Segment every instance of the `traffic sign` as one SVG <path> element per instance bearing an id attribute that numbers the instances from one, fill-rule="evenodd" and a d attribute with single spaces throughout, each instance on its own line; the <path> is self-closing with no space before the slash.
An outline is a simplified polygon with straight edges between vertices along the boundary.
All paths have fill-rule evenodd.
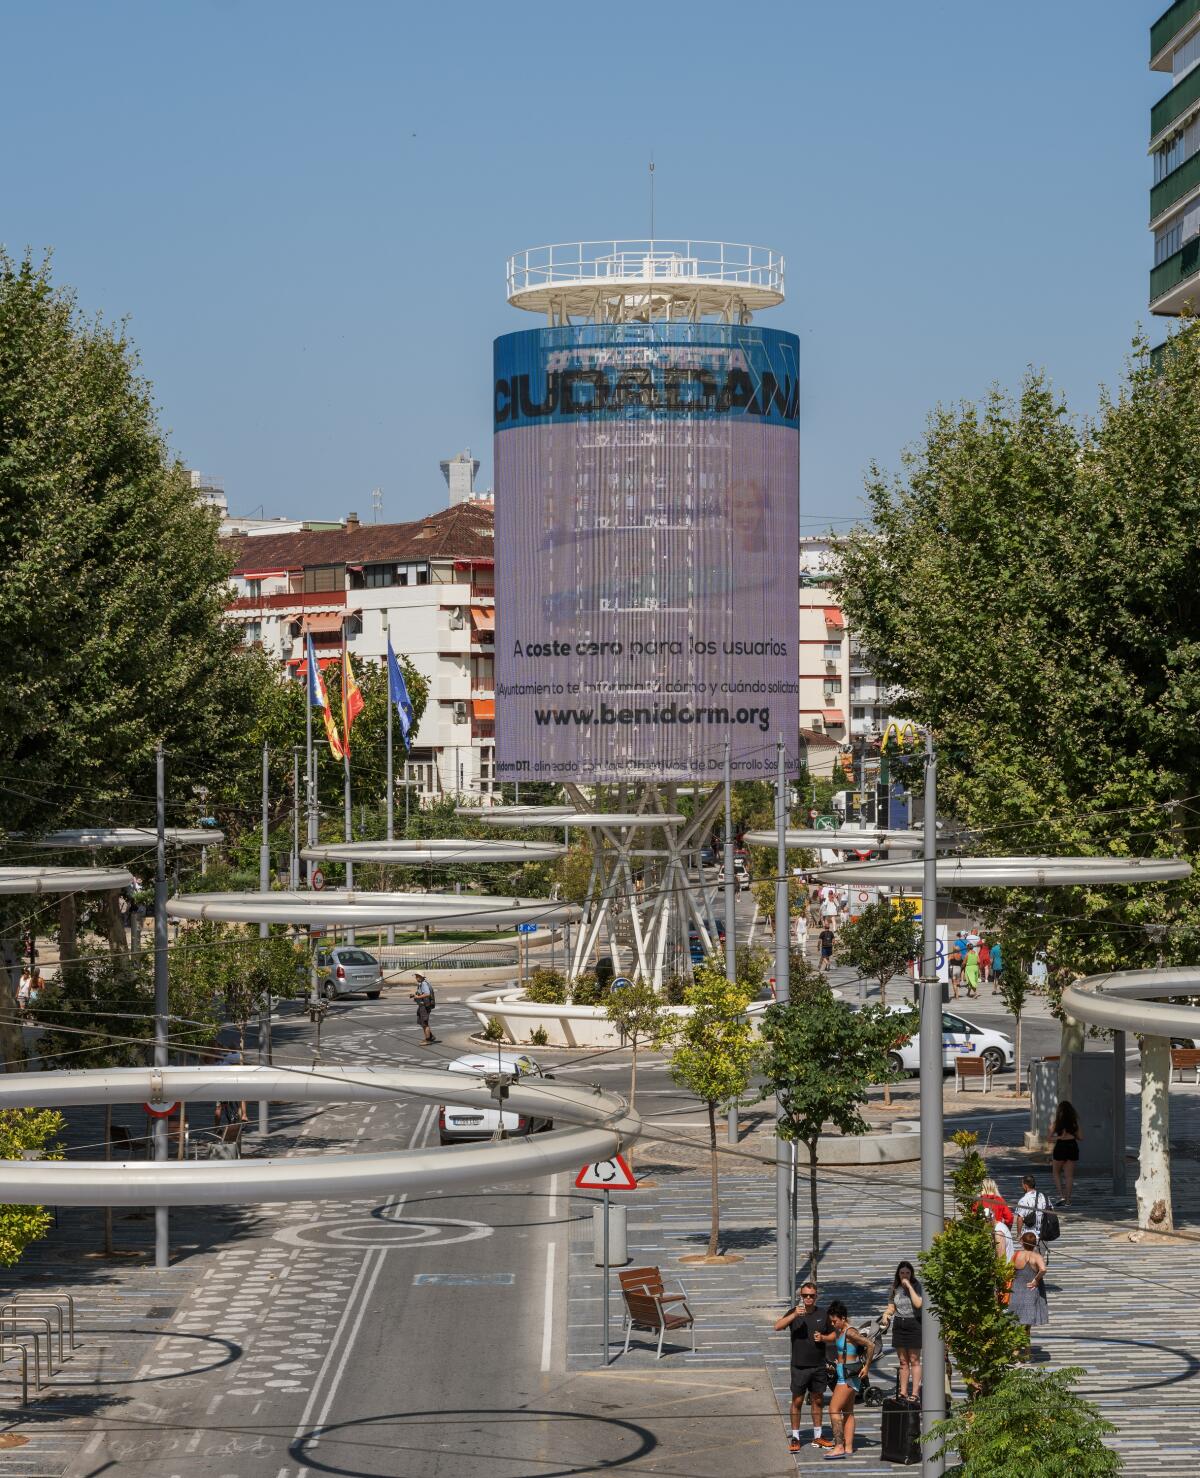
<path id="1" fill-rule="evenodd" d="M 814 820 L 813 830 L 832 831 L 837 829 L 836 817 L 828 814 L 817 816 Z"/>
<path id="2" fill-rule="evenodd" d="M 808 810 L 808 816 L 810 820 L 815 821 L 817 820 L 820 814 L 819 810 L 814 807 Z"/>
<path id="3" fill-rule="evenodd" d="M 627 977 L 619 976 L 612 980 L 610 988 L 612 990 L 627 988 L 631 987 L 633 984 L 632 980 Z"/>
<path id="4" fill-rule="evenodd" d="M 312 889 L 319 891 L 325 888 L 325 879 L 322 871 L 319 867 L 313 869 L 310 878 L 310 885 Z"/>
<path id="5" fill-rule="evenodd" d="M 179 1101 L 172 1101 L 168 1103 L 154 1104 L 148 1102 L 143 1105 L 145 1112 L 153 1118 L 167 1118 L 176 1112 L 179 1107 Z"/>
<path id="6" fill-rule="evenodd" d="M 637 1190 L 637 1183 L 629 1167 L 622 1156 L 619 1154 L 609 1160 L 587 1164 L 580 1171 L 574 1184 L 578 1188 L 610 1191 L 617 1190 Z"/>
<path id="7" fill-rule="evenodd" d="M 517 932 L 524 934 L 530 934 L 537 931 L 538 927 L 536 923 L 532 922 L 524 922 L 517 925 Z"/>

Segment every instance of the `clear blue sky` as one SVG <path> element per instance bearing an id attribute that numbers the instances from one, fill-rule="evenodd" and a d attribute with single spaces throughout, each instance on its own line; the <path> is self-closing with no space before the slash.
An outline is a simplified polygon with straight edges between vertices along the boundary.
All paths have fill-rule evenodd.
<path id="1" fill-rule="evenodd" d="M 465 1 L 442 5 L 294 0 L 0 0 L 1 239 L 12 249 L 54 247 L 57 279 L 74 286 L 85 309 L 128 319 L 175 449 L 188 464 L 223 477 L 234 511 L 370 518 L 372 486 L 383 486 L 385 519 L 411 518 L 443 504 L 437 460 L 470 444 L 490 483 L 490 342 L 496 334 L 537 323 L 504 302 L 504 257 L 528 244 L 647 233 L 647 157 L 656 157 L 658 233 L 771 244 L 787 256 L 789 301 L 764 319 L 802 337 L 802 514 L 806 531 L 859 513 L 864 466 L 873 458 L 893 467 L 934 404 L 1017 383 L 1027 364 L 1044 365 L 1080 413 L 1095 408 L 1097 383 L 1115 381 L 1137 322 L 1147 323 L 1148 108 L 1165 83 L 1147 71 L 1148 27 L 1163 7 L 1130 0 L 874 0 L 630 7 Z"/>

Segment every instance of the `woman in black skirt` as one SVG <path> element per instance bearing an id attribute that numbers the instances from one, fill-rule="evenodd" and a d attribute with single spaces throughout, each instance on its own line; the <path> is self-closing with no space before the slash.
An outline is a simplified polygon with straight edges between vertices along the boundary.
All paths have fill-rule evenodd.
<path id="1" fill-rule="evenodd" d="M 915 1402 L 919 1400 L 922 1374 L 922 1336 L 920 1311 L 923 1305 L 923 1293 L 912 1264 L 904 1260 L 897 1266 L 884 1319 L 891 1323 L 892 1347 L 897 1352 L 899 1363 L 897 1395 L 902 1398 L 909 1397 Z"/>
<path id="2" fill-rule="evenodd" d="M 1077 1113 L 1069 1101 L 1063 1099 L 1058 1106 L 1052 1132 L 1054 1142 L 1052 1168 L 1059 1205 L 1070 1206 L 1076 1167 L 1079 1157 L 1079 1142 L 1083 1137 Z"/>

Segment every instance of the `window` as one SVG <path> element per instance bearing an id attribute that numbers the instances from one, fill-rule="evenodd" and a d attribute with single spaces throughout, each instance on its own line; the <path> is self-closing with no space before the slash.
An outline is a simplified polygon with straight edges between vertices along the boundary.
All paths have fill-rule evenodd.
<path id="1" fill-rule="evenodd" d="M 363 621 L 360 613 L 356 613 L 347 616 L 344 622 L 344 628 L 347 639 L 361 636 L 363 632 Z"/>
<path id="2" fill-rule="evenodd" d="M 866 717 L 865 709 L 861 706 L 852 707 L 852 718 L 858 721 Z"/>
<path id="3" fill-rule="evenodd" d="M 841 647 L 840 643 L 825 643 L 823 646 L 823 660 L 827 662 L 839 662 L 841 655 Z"/>
<path id="4" fill-rule="evenodd" d="M 823 680 L 823 685 L 824 691 L 827 696 L 831 696 L 842 691 L 842 680 L 840 676 L 826 676 Z"/>
<path id="5" fill-rule="evenodd" d="M 1200 118 L 1197 118 L 1161 145 L 1154 153 L 1154 180 L 1156 184 L 1200 150 Z"/>
<path id="6" fill-rule="evenodd" d="M 429 583 L 429 567 L 427 562 L 403 562 L 395 566 L 395 583 L 401 586 L 424 585 Z"/>
<path id="7" fill-rule="evenodd" d="M 248 646 L 262 641 L 262 624 L 259 620 L 244 623 L 242 639 L 244 644 Z"/>
<path id="8" fill-rule="evenodd" d="M 257 600 L 262 598 L 262 582 L 261 578 L 256 578 L 247 580 L 247 594 L 248 598 Z"/>
<path id="9" fill-rule="evenodd" d="M 343 590 L 346 585 L 346 569 L 345 564 L 329 565 L 306 567 L 304 574 L 304 593 L 313 593 Z"/>
<path id="10" fill-rule="evenodd" d="M 1181 46 L 1175 50 L 1172 56 L 1172 70 L 1173 82 L 1177 83 L 1186 72 L 1190 71 L 1200 58 L 1200 30 L 1194 34 Z"/>
<path id="11" fill-rule="evenodd" d="M 365 565 L 363 573 L 363 583 L 365 588 L 383 588 L 395 585 L 397 580 L 396 566 L 388 564 Z"/>

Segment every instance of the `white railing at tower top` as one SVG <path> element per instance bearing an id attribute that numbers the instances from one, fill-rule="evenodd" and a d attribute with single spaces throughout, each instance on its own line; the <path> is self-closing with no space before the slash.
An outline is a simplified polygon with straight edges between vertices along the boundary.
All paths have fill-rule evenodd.
<path id="1" fill-rule="evenodd" d="M 602 289 L 606 282 L 640 282 L 721 285 L 761 289 L 782 296 L 784 291 L 784 257 L 769 248 L 745 244 L 707 241 L 642 239 L 563 243 L 533 247 L 512 255 L 507 261 L 507 286 L 509 298 L 531 290 L 592 284 Z"/>

